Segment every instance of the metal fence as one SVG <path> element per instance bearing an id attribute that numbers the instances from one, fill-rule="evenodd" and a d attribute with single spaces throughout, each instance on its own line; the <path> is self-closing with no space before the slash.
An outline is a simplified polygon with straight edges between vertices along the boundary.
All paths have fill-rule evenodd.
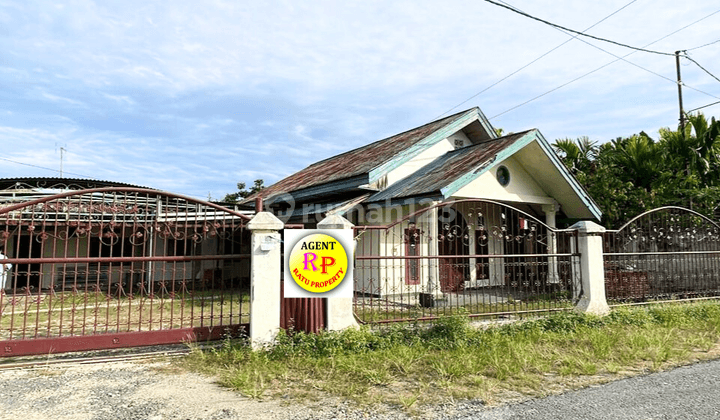
<path id="1" fill-rule="evenodd" d="M 423 209 L 388 225 L 380 226 L 358 226 L 354 227 L 357 244 L 354 273 L 356 318 L 362 323 L 381 323 L 435 319 L 441 316 L 462 312 L 474 317 L 496 317 L 547 312 L 570 309 L 581 295 L 576 231 L 552 229 L 528 213 L 500 203 L 483 200 L 459 200 Z"/>
<path id="2" fill-rule="evenodd" d="M 0 210 L 0 248 L 8 258 L 0 262 L 11 269 L 3 272 L 0 296 L 0 355 L 16 355 L 179 342 L 184 340 L 217 338 L 224 334 L 238 332 L 249 323 L 249 283 L 250 263 L 249 234 L 245 227 L 248 216 L 217 205 L 163 192 L 134 188 L 100 188 L 39 197 L 29 201 L 5 203 Z"/>
<path id="3" fill-rule="evenodd" d="M 720 296 L 720 225 L 692 210 L 671 206 L 655 209 L 641 214 L 619 229 L 607 232 L 604 236 L 604 255 L 606 296 L 611 305 L 632 302 L 687 299 Z"/>

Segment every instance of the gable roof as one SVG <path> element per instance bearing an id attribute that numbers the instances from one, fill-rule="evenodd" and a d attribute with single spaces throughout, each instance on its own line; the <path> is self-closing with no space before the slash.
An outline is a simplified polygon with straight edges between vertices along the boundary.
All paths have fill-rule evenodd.
<path id="1" fill-rule="evenodd" d="M 300 171 L 285 178 L 243 201 L 251 202 L 257 194 L 267 198 L 278 194 L 296 192 L 335 183 L 356 188 L 374 181 L 379 171 L 385 171 L 410 159 L 424 150 L 428 144 L 432 144 L 476 121 L 480 121 L 486 136 L 492 138 L 496 137 L 492 127 L 479 109 L 475 107 L 413 129 L 315 163 Z"/>
<path id="2" fill-rule="evenodd" d="M 432 195 L 440 197 L 444 196 L 443 190 L 455 181 L 471 174 L 473 179 L 481 173 L 495 161 L 501 151 L 506 150 L 532 130 L 529 131 L 513 134 L 489 141 L 448 152 L 433 161 L 422 169 L 390 186 L 386 189 L 368 198 L 366 203 L 409 197 L 428 196 Z"/>
<path id="3" fill-rule="evenodd" d="M 537 182 L 554 191 L 553 195 L 563 206 L 570 217 L 584 218 L 590 216 L 600 220 L 602 211 L 586 191 L 572 175 L 556 155 L 547 141 L 537 129 L 532 129 L 451 151 L 439 157 L 418 171 L 368 198 L 365 203 L 377 202 L 412 197 L 430 197 L 440 199 L 447 199 L 474 180 L 516 153 L 523 156 L 523 160 L 543 161 L 550 170 L 536 171 L 532 174 Z"/>

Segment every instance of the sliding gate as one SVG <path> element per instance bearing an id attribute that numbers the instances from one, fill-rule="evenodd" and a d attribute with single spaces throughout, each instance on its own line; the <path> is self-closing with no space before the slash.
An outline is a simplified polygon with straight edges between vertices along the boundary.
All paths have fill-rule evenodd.
<path id="1" fill-rule="evenodd" d="M 0 356 L 9 356 L 161 344 L 212 339 L 237 334 L 249 325 L 249 285 L 250 263 L 249 235 L 244 226 L 250 217 L 214 204 L 164 192 L 135 188 L 102 188 L 69 192 L 6 205 L 0 209 L 0 249 L 6 258 L 1 260 L 0 293 Z"/>

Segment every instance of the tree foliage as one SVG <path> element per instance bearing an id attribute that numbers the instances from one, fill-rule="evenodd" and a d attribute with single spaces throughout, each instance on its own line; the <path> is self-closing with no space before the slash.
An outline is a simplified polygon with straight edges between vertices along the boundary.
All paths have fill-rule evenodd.
<path id="1" fill-rule="evenodd" d="M 254 185 L 248 189 L 246 188 L 246 184 L 242 182 L 237 182 L 237 187 L 238 191 L 233 193 L 226 194 L 222 201 L 228 203 L 237 203 L 248 197 L 253 194 L 265 188 L 263 179 L 259 179 L 254 181 Z"/>
<path id="2" fill-rule="evenodd" d="M 688 123 L 685 130 L 659 129 L 660 138 L 656 141 L 644 132 L 625 138 L 619 138 L 600 145 L 584 136 L 575 140 L 559 139 L 552 145 L 563 162 L 595 200 L 603 212 L 603 224 L 610 228 L 616 228 L 636 215 L 656 207 L 667 205 L 684 206 L 711 216 L 720 203 L 720 122 L 713 117 L 709 122 L 702 114 L 688 116 Z"/>

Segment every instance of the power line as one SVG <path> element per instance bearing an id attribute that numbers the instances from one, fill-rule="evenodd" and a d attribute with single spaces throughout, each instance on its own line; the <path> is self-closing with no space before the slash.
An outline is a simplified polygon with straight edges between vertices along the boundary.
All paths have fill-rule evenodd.
<path id="1" fill-rule="evenodd" d="M 717 40 L 697 47 L 696 47 L 685 50 L 686 51 L 690 51 L 706 47 L 710 45 L 712 45 L 716 43 L 720 42 L 720 39 Z"/>
<path id="2" fill-rule="evenodd" d="M 506 5 L 490 0 L 484 0 L 487 2 L 534 20 L 541 22 L 550 26 L 564 30 L 582 36 L 588 37 L 600 41 L 639 51 L 661 55 L 673 56 L 675 54 L 635 47 L 629 45 L 603 38 L 591 35 L 565 27 L 536 17 Z"/>
<path id="3" fill-rule="evenodd" d="M 688 114 L 695 111 L 705 108 L 715 105 L 720 104 L 720 101 L 716 101 L 718 102 L 711 103 L 707 105 L 706 105 L 687 111 L 687 115 Z"/>
<path id="4" fill-rule="evenodd" d="M 654 71 L 646 68 L 626 59 L 630 55 L 634 54 L 636 50 L 622 57 L 593 44 L 582 39 L 577 39 L 580 41 L 590 46 L 606 53 L 640 69 L 666 80 L 676 85 L 677 81 Z M 673 32 L 651 43 L 646 45 L 647 46 L 651 45 L 660 41 L 686 28 L 719 12 L 719 10 L 703 18 Z M 683 83 L 683 86 L 711 97 L 720 99 L 714 95 Z"/>
<path id="5" fill-rule="evenodd" d="M 548 55 L 571 41 L 578 38 L 579 35 L 572 35 L 570 38 L 551 49 L 528 63 L 521 67 L 472 96 L 461 102 L 432 119 L 436 120 L 447 114 L 485 92 L 511 77 Z M 638 0 L 633 0 L 587 28 L 582 32 L 586 32 L 624 9 Z"/>
<path id="6" fill-rule="evenodd" d="M 55 169 L 45 167 L 26 163 L 12 160 L 10 159 L 0 157 L 0 161 L 1 160 L 21 165 L 37 168 L 51 171 L 60 173 L 60 171 Z M 85 175 L 68 172 L 65 171 L 64 173 L 81 177 L 92 179 L 94 179 L 95 178 Z"/>
<path id="7" fill-rule="evenodd" d="M 686 54 L 684 54 L 684 58 L 688 59 L 689 60 L 695 64 L 706 73 L 712 77 L 719 82 L 720 82 L 720 78 L 719 78 L 710 72 L 701 65 L 695 60 L 690 57 Z"/>
<path id="8" fill-rule="evenodd" d="M 623 60 L 640 68 L 650 72 L 675 83 L 678 83 L 673 80 L 646 69 L 624 59 L 638 51 L 633 51 L 623 56 L 618 58 L 574 79 L 526 101 L 494 116 L 488 119 L 493 119 L 527 104 L 574 82 L 598 71 L 618 61 Z M 679 32 L 708 18 L 720 12 L 720 10 L 717 10 L 664 36 L 644 46 L 647 47 L 654 44 Z M 690 86 L 683 84 L 686 87 L 704 94 L 717 99 L 720 99 L 720 97 L 711 94 Z M 614 56 L 614 54 L 607 52 Z"/>

